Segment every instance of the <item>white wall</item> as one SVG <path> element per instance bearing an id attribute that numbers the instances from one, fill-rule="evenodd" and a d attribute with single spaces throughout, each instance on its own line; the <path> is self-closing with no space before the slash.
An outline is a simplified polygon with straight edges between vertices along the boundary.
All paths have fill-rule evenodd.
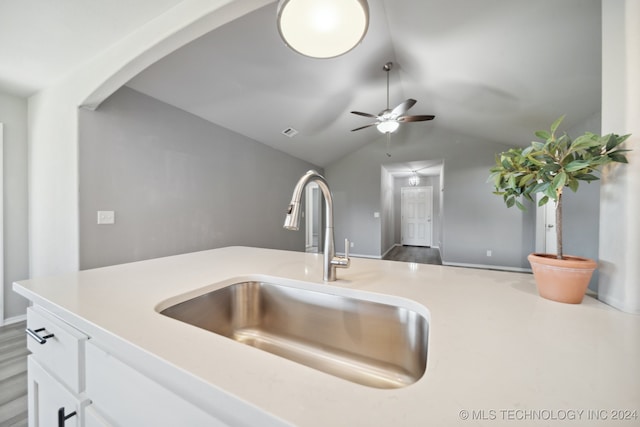
<path id="1" fill-rule="evenodd" d="M 86 269 L 231 245 L 239 245 L 305 251 L 305 231 L 294 232 L 283 229 L 284 213 L 296 182 L 307 170 L 320 168 L 252 140 L 124 86 L 94 111 L 81 110 L 79 123 L 80 163 L 80 269 Z M 97 210 L 115 210 L 117 222 L 113 225 L 96 225 Z"/>
<path id="2" fill-rule="evenodd" d="M 28 278 L 28 229 L 27 162 L 27 100 L 0 92 L 0 120 L 4 125 L 4 144 L 3 167 L 4 195 L 3 199 L 4 209 L 4 275 L 3 279 L 4 313 L 4 319 L 0 318 L 0 325 L 5 320 L 24 315 L 27 304 L 26 300 L 12 291 L 11 286 L 14 281 Z"/>
<path id="3" fill-rule="evenodd" d="M 601 300 L 624 311 L 640 314 L 640 236 L 640 195 L 640 73 L 640 3 L 636 0 L 608 0 L 602 2 L 603 18 L 603 45 L 602 133 L 633 134 L 625 145 L 633 150 L 628 155 L 629 165 L 614 165 L 604 174 L 601 186 L 600 211 L 600 237 L 599 262 L 600 278 L 597 295 Z"/>

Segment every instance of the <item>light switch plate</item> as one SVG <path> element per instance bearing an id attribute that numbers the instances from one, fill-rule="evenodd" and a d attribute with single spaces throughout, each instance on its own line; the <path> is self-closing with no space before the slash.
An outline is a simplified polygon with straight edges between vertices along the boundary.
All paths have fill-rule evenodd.
<path id="1" fill-rule="evenodd" d="M 115 212 L 113 211 L 98 211 L 97 214 L 97 224 L 102 225 L 108 225 L 115 224 Z"/>

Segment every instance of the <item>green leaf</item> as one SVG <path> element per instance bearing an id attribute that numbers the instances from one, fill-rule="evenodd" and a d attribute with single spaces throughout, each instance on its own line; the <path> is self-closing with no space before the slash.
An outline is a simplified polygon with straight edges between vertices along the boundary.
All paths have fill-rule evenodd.
<path id="1" fill-rule="evenodd" d="M 589 166 L 589 162 L 584 160 L 575 160 L 567 164 L 564 168 L 566 172 L 574 172 L 585 168 Z"/>
<path id="2" fill-rule="evenodd" d="M 539 130 L 535 132 L 535 134 L 536 136 L 544 140 L 547 140 L 551 138 L 551 136 L 549 133 L 549 132 L 543 130 Z"/>
<path id="3" fill-rule="evenodd" d="M 555 189 L 563 188 L 567 180 L 567 175 L 564 171 L 560 171 L 556 176 L 552 182 L 551 186 Z"/>
<path id="4" fill-rule="evenodd" d="M 612 161 L 622 163 L 628 163 L 626 156 L 624 154 L 620 154 L 617 150 L 616 152 L 610 153 L 608 156 Z"/>
<path id="5" fill-rule="evenodd" d="M 515 203 L 515 198 L 513 197 L 509 197 L 511 198 L 506 199 L 506 204 L 508 208 L 512 207 Z"/>
<path id="6" fill-rule="evenodd" d="M 548 196 L 543 196 L 538 203 L 538 206 L 542 206 L 544 205 L 550 200 Z"/>
<path id="7" fill-rule="evenodd" d="M 555 200 L 557 199 L 557 194 L 555 188 L 551 185 L 550 185 L 545 189 L 544 194 L 550 198 L 550 199 Z"/>
<path id="8" fill-rule="evenodd" d="M 555 133 L 555 132 L 565 117 L 565 115 L 563 115 L 557 119 L 553 123 L 551 126 L 550 131 L 551 129 L 552 134 Z"/>
<path id="9" fill-rule="evenodd" d="M 531 145 L 535 151 L 541 151 L 543 148 L 545 144 L 541 142 L 535 141 L 534 140 L 531 144 Z"/>
<path id="10" fill-rule="evenodd" d="M 584 174 L 576 174 L 575 177 L 576 179 L 584 181 L 594 181 L 600 179 L 596 176 L 591 174 L 586 173 Z"/>
<path id="11" fill-rule="evenodd" d="M 526 207 L 523 204 L 516 200 L 516 204 L 517 208 L 521 210 L 522 211 L 526 211 Z"/>
<path id="12" fill-rule="evenodd" d="M 567 186 L 568 184 L 569 188 L 574 192 L 577 192 L 579 185 L 579 181 L 578 183 L 577 179 L 572 178 L 570 179 L 569 180 Z"/>
<path id="13" fill-rule="evenodd" d="M 519 184 L 520 187 L 524 187 L 525 185 L 526 184 L 535 177 L 535 174 L 531 173 L 526 175 L 525 175 L 520 179 Z"/>
<path id="14" fill-rule="evenodd" d="M 572 151 L 582 150 L 590 148 L 595 147 L 601 146 L 601 142 L 597 140 L 597 136 L 589 133 L 585 133 L 585 134 L 579 137 L 572 143 L 571 148 Z"/>

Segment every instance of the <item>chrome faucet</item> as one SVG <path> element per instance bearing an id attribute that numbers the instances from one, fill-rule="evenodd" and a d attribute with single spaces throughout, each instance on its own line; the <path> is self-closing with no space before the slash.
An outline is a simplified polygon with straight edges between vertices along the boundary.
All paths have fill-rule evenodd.
<path id="1" fill-rule="evenodd" d="M 350 264 L 348 249 L 349 245 L 348 239 L 345 239 L 345 257 L 335 256 L 333 224 L 333 204 L 331 192 L 325 178 L 314 170 L 310 170 L 300 178 L 295 187 L 293 192 L 292 199 L 288 207 L 284 224 L 284 228 L 290 230 L 299 230 L 300 205 L 301 199 L 305 186 L 310 182 L 315 181 L 318 185 L 323 195 L 325 203 L 325 228 L 323 276 L 324 281 L 336 281 L 336 268 L 348 268 Z"/>

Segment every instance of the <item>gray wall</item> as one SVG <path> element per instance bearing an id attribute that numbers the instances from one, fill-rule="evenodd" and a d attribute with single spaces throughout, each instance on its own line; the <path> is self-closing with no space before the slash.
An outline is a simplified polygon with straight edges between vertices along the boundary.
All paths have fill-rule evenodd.
<path id="1" fill-rule="evenodd" d="M 12 282 L 28 278 L 29 273 L 28 252 L 28 185 L 27 174 L 28 168 L 27 151 L 27 100 L 0 92 L 0 120 L 4 125 L 4 153 L 3 157 L 4 183 L 4 284 L 3 288 L 4 296 L 4 318 L 8 319 L 25 314 L 27 304 L 26 300 L 11 290 Z"/>
<path id="2" fill-rule="evenodd" d="M 391 159 L 387 158 L 384 138 L 380 138 L 357 151 L 326 167 L 325 172 L 336 198 L 334 207 L 336 212 L 335 231 L 337 241 L 349 236 L 356 244 L 353 252 L 373 256 L 380 256 L 382 252 L 381 226 L 378 219 L 373 218 L 373 212 L 378 211 L 381 205 L 380 170 L 384 162 L 399 162 L 417 160 L 444 160 L 443 220 L 442 253 L 444 262 L 505 266 L 523 268 L 529 268 L 525 257 L 534 250 L 534 211 L 523 213 L 515 209 L 507 209 L 500 198 L 491 194 L 492 186 L 487 181 L 489 167 L 493 165 L 495 153 L 506 150 L 506 146 L 496 143 L 458 134 L 450 130 L 440 128 L 434 123 L 402 126 L 400 131 L 392 136 Z M 486 257 L 487 248 L 492 250 L 492 257 Z"/>
<path id="3" fill-rule="evenodd" d="M 296 182 L 303 173 L 314 166 L 125 87 L 117 92 L 96 111 L 81 110 L 79 119 L 80 161 L 80 264 L 83 269 L 231 245 L 243 245 L 304 251 L 304 231 L 292 232 L 283 229 L 284 213 Z M 96 225 L 97 210 L 115 210 L 116 225 Z"/>
<path id="4" fill-rule="evenodd" d="M 444 262 L 520 268 L 530 268 L 526 256 L 535 250 L 535 220 L 536 210 L 533 205 L 524 213 L 515 208 L 507 209 L 500 197 L 492 195 L 493 187 L 487 180 L 495 154 L 510 148 L 501 144 L 455 133 L 455 131 L 440 128 L 434 123 L 404 126 L 392 138 L 391 160 L 385 154 L 385 142 L 382 138 L 326 167 L 325 172 L 333 191 L 337 194 L 335 206 L 336 216 L 335 231 L 337 240 L 348 236 L 356 242 L 356 252 L 378 257 L 387 250 L 389 239 L 373 215 L 385 203 L 381 191 L 380 165 L 390 161 L 394 162 L 444 159 L 442 203 L 443 207 L 441 249 Z M 598 259 L 599 183 L 583 184 L 577 194 L 567 191 L 564 208 L 564 240 L 566 253 Z M 571 136 L 577 136 L 587 130 L 599 132 L 599 114 L 568 131 Z M 486 256 L 487 249 L 492 251 L 491 258 Z M 439 187 L 434 182 L 434 191 Z"/>

